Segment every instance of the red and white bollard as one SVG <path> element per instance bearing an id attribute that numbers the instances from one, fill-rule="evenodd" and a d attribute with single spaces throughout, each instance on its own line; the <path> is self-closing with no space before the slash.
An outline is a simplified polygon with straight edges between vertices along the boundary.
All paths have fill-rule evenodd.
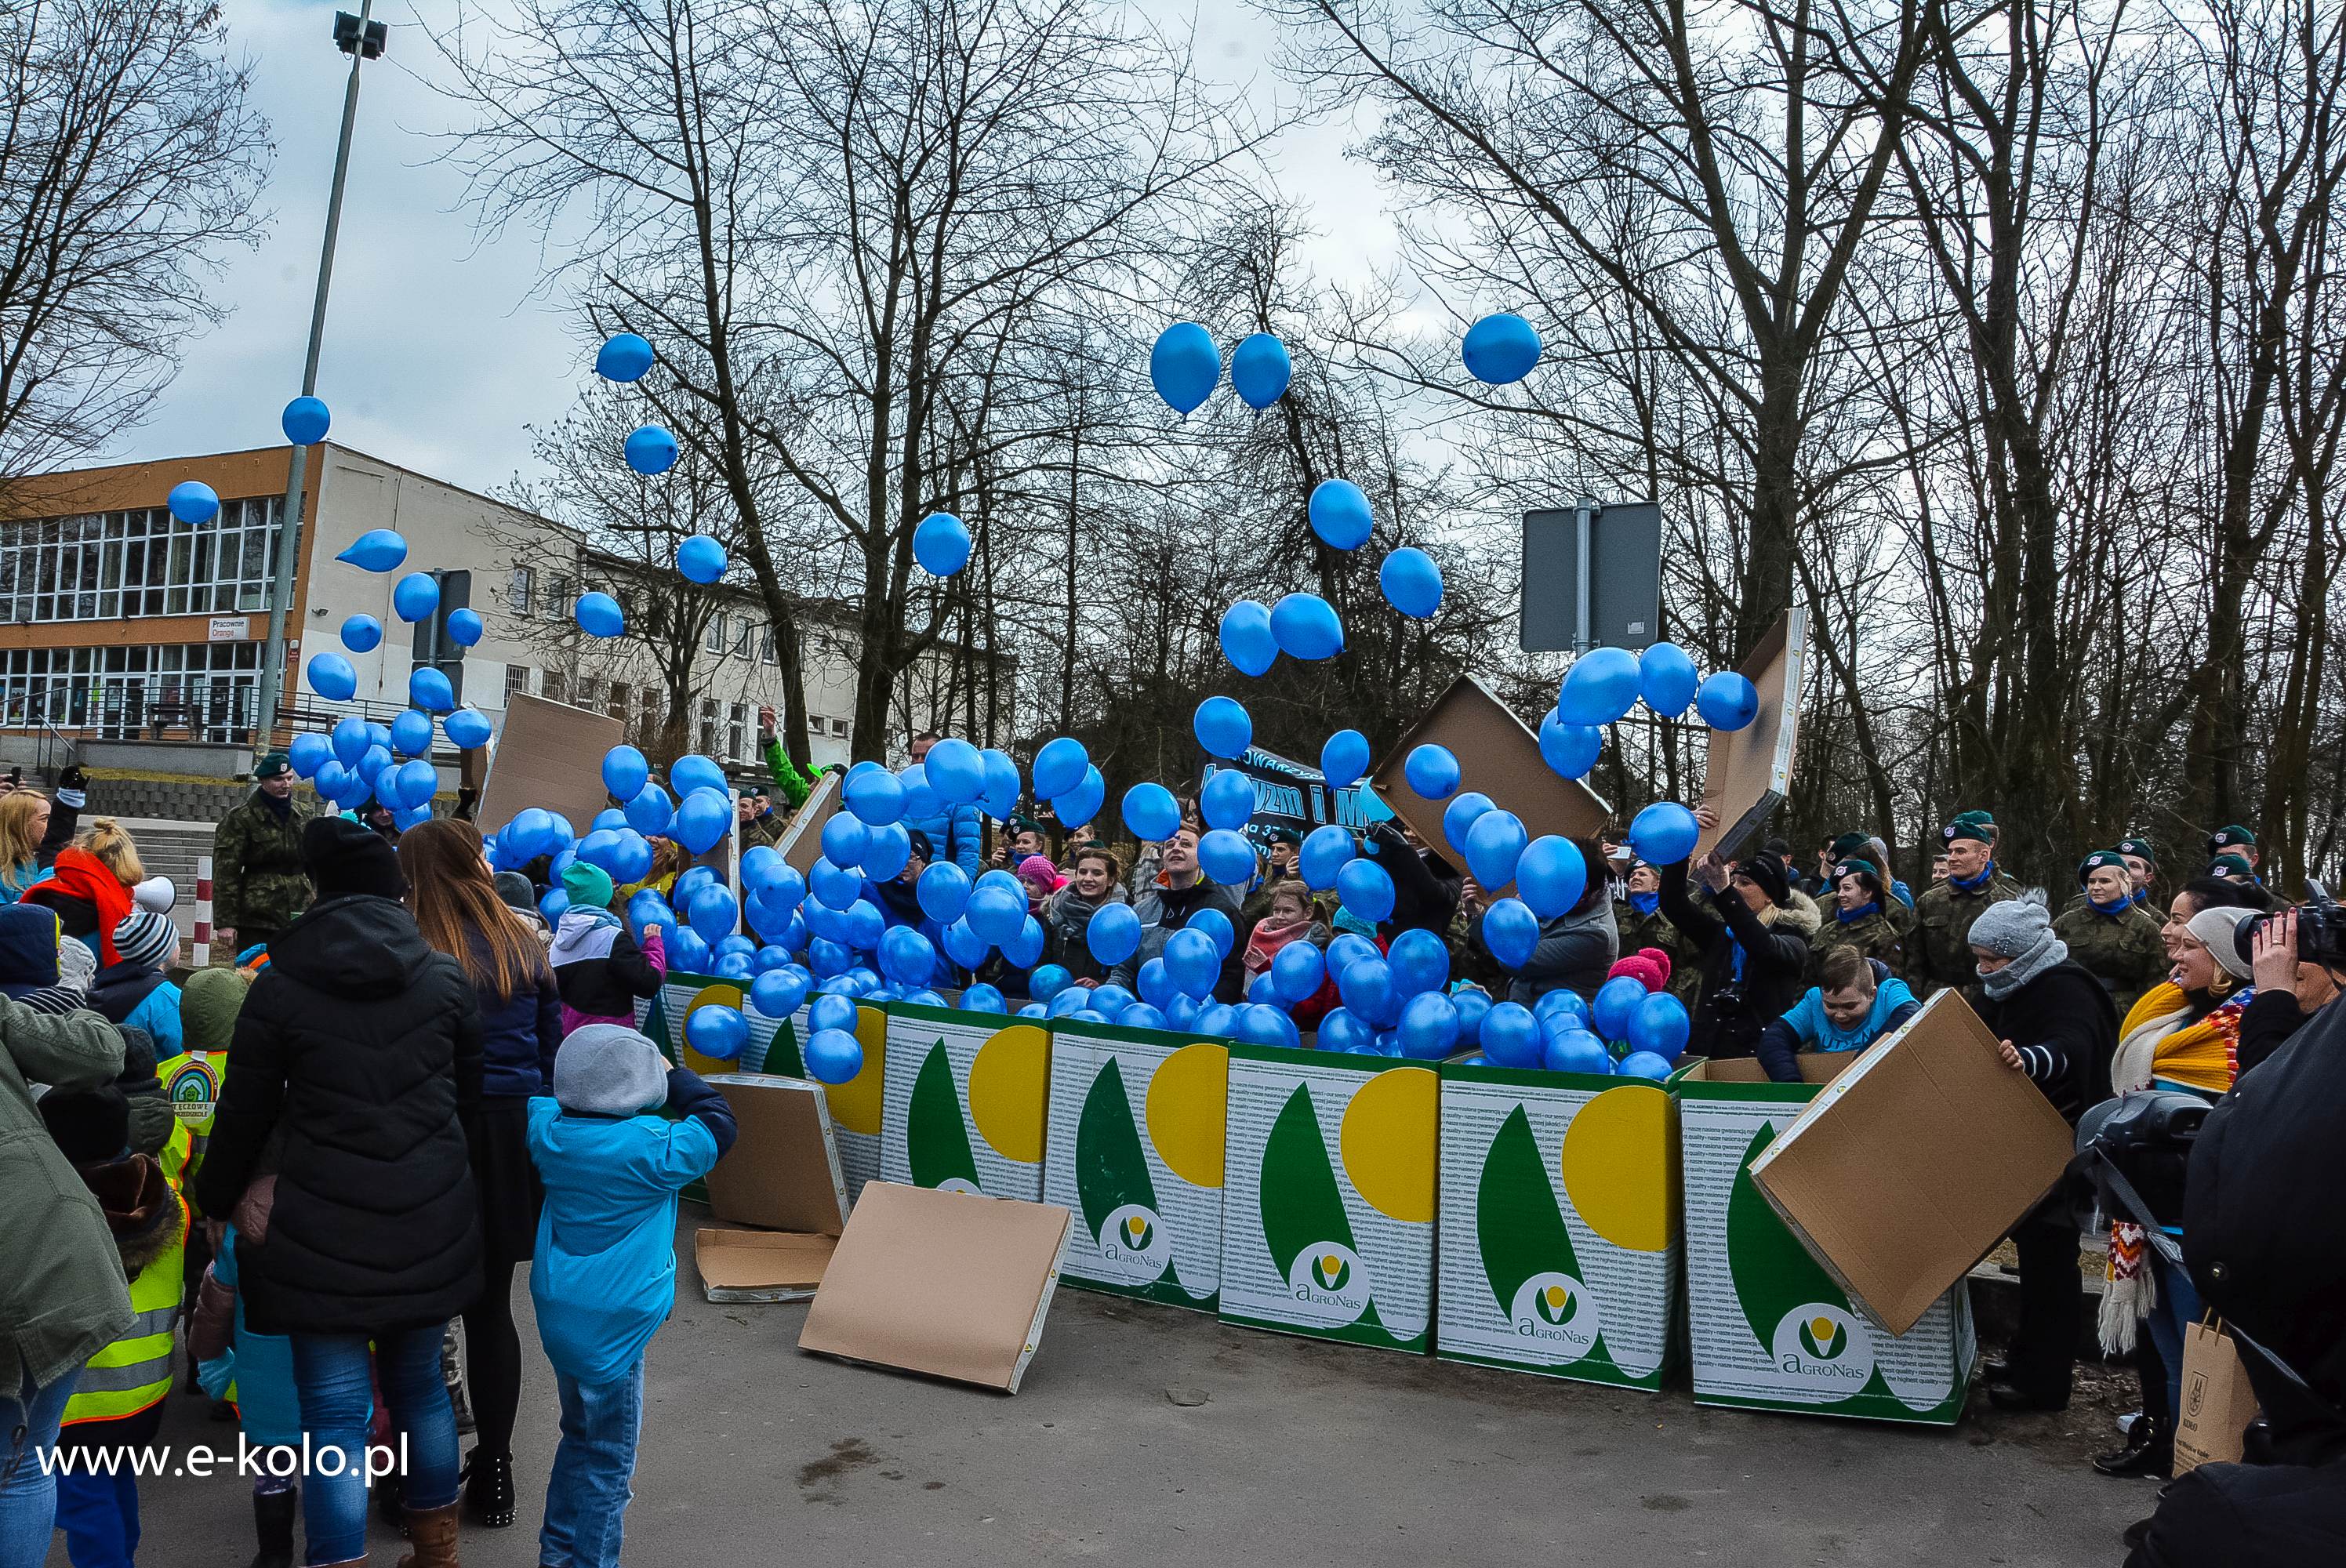
<path id="1" fill-rule="evenodd" d="M 207 855 L 198 857 L 196 895 L 190 962 L 195 969 L 209 967 L 212 921 L 212 858 Z"/>

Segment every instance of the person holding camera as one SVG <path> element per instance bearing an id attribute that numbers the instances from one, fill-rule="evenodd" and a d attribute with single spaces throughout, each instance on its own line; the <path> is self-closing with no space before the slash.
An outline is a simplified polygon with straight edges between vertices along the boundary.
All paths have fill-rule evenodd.
<path id="1" fill-rule="evenodd" d="M 2242 1075 L 2266 1060 L 2315 1013 L 2341 994 L 2341 968 L 2346 966 L 2346 934 L 2334 921 L 2340 908 L 2323 899 L 2321 907 L 2303 913 L 2291 908 L 2243 927 L 2255 993 L 2242 1013 L 2237 1049 L 2238 1070 Z"/>

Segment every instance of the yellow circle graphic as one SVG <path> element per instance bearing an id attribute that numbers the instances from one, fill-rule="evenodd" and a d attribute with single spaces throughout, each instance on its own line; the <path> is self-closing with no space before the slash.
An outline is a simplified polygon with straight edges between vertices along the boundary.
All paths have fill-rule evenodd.
<path id="1" fill-rule="evenodd" d="M 1670 1196 L 1676 1186 L 1673 1172 L 1678 1143 L 1671 1129 L 1669 1095 L 1658 1085 L 1623 1085 L 1599 1093 L 1574 1115 L 1563 1142 L 1558 1164 L 1567 1196 L 1583 1220 L 1602 1238 L 1627 1250 L 1654 1253 L 1666 1249 L 1671 1230 Z"/>
<path id="2" fill-rule="evenodd" d="M 967 1094 L 972 1121 L 987 1144 L 1007 1159 L 1023 1164 L 1039 1164 L 1042 1159 L 1048 1093 L 1049 1033 L 1035 1023 L 1015 1024 L 997 1031 L 979 1047 L 970 1068 Z"/>
<path id="3" fill-rule="evenodd" d="M 739 1072 L 740 1065 L 739 1060 L 722 1061 L 709 1057 L 691 1047 L 687 1041 L 684 1023 L 699 1007 L 710 1004 L 738 1009 L 743 1007 L 744 994 L 739 987 L 729 984 L 713 984 L 694 994 L 678 1014 L 676 1028 L 676 1039 L 681 1065 L 699 1075 Z"/>
<path id="4" fill-rule="evenodd" d="M 1347 1107 L 1341 1125 L 1340 1150 L 1345 1172 L 1362 1199 L 1388 1217 L 1408 1223 L 1431 1223 L 1435 1208 L 1439 1100 L 1438 1079 L 1434 1071 L 1420 1067 L 1395 1067 L 1381 1072 L 1362 1085 Z"/>
<path id="5" fill-rule="evenodd" d="M 882 1087 L 886 1042 L 886 1015 L 879 1007 L 859 1007 L 855 1033 L 863 1051 L 862 1065 L 856 1077 L 842 1084 L 824 1085 L 827 1105 L 836 1125 L 842 1129 L 875 1137 L 881 1133 L 882 1111 Z"/>
<path id="6" fill-rule="evenodd" d="M 1153 1074 L 1144 1102 L 1148 1135 L 1160 1158 L 1175 1176 L 1198 1187 L 1219 1188 L 1224 1181 L 1229 1051 L 1224 1044 L 1200 1042 L 1172 1051 Z"/>

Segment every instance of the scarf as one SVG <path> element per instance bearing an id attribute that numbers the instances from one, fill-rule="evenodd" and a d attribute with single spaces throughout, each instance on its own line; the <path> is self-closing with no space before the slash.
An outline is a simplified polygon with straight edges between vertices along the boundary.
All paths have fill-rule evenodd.
<path id="1" fill-rule="evenodd" d="M 2137 893 L 2112 905 L 2104 903 L 2088 897 L 2086 902 L 2096 912 L 2108 918 L 2115 919 L 2122 917 L 2131 910 L 2142 895 Z"/>
<path id="2" fill-rule="evenodd" d="M 2127 1013 L 2112 1068 L 2113 1092 L 2123 1094 L 2148 1088 L 2159 1082 L 2214 1097 L 2229 1091 L 2237 1074 L 2237 1042 L 2241 1017 L 2254 992 L 2244 987 L 2193 1022 L 2189 996 L 2170 982 L 2162 983 L 2145 994 Z M 2138 1338 L 2138 1320 L 2156 1308 L 2157 1296 L 2145 1228 L 2130 1220 L 2114 1221 L 2097 1329 L 2105 1349 L 2113 1355 L 2131 1352 Z"/>
<path id="3" fill-rule="evenodd" d="M 1659 903 L 1659 893 L 1656 891 L 1638 892 L 1633 891 L 1627 894 L 1627 901 L 1635 912 L 1641 917 L 1651 917 L 1658 911 Z"/>
<path id="4" fill-rule="evenodd" d="M 1243 969 L 1250 976 L 1265 972 L 1278 952 L 1291 942 L 1305 938 L 1317 923 L 1308 913 L 1303 918 L 1283 925 L 1275 925 L 1267 917 L 1258 922 L 1248 942 L 1242 959 Z"/>
<path id="5" fill-rule="evenodd" d="M 1999 1001 L 2005 999 L 2068 957 L 2068 948 L 2065 942 L 2052 934 L 2048 926 L 2044 936 L 2028 952 L 2014 958 L 2002 969 L 1980 976 L 1983 988 L 1989 998 Z"/>
<path id="6" fill-rule="evenodd" d="M 1957 891 L 1967 893 L 1975 893 L 1984 891 L 1997 873 L 1998 869 L 1992 858 L 1974 879 L 1966 879 L 1950 876 L 1948 880 L 1949 885 Z"/>
<path id="7" fill-rule="evenodd" d="M 2149 901 L 2147 891 L 2143 889 L 2137 889 L 2131 896 L 2130 902 L 2136 904 L 2146 904 Z"/>
<path id="8" fill-rule="evenodd" d="M 1880 912 L 1881 905 L 1877 899 L 1853 911 L 1844 907 L 1836 907 L 1835 912 L 1837 922 L 1843 924 L 1852 924 Z"/>
<path id="9" fill-rule="evenodd" d="M 38 903 L 73 902 L 87 907 L 92 913 L 97 949 L 102 968 L 121 962 L 113 933 L 133 906 L 131 891 L 97 857 L 77 846 L 68 846 L 58 853 L 49 880 L 28 890 L 24 901 Z"/>

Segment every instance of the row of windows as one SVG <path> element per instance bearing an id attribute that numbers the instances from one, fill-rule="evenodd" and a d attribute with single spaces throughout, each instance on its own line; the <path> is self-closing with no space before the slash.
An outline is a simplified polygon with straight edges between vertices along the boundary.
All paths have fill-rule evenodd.
<path id="1" fill-rule="evenodd" d="M 517 617 L 562 619 L 572 614 L 577 594 L 583 590 L 571 575 L 519 565 L 512 569 L 505 597 L 507 609 Z M 761 627 L 753 614 L 719 612 L 711 616 L 705 636 L 706 651 L 718 656 L 749 657 L 753 631 L 757 636 L 759 660 L 770 667 L 780 663 L 770 626 Z M 608 589 L 627 614 L 632 614 L 631 595 L 622 586 Z"/>
<path id="2" fill-rule="evenodd" d="M 66 732 L 93 731 L 107 739 L 186 738 L 221 743 L 246 739 L 255 718 L 262 645 L 255 642 L 94 648 L 18 648 L 0 651 L 0 723 L 13 728 L 53 728 Z"/>
<path id="3" fill-rule="evenodd" d="M 225 500 L 214 523 L 196 526 L 176 519 L 164 508 L 135 509 L 65 517 L 0 522 L 0 622 L 32 623 L 101 620 L 152 616 L 250 612 L 263 609 L 273 569 L 280 497 Z"/>

